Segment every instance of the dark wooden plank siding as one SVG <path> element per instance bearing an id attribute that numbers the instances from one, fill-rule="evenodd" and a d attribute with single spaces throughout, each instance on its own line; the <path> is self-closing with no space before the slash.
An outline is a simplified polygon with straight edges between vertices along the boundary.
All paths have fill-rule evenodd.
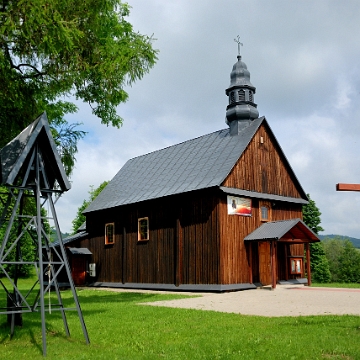
<path id="1" fill-rule="evenodd" d="M 301 191 L 297 186 L 297 181 L 293 177 L 285 159 L 281 154 L 275 140 L 266 126 L 262 125 L 259 129 L 238 161 L 222 185 L 228 187 L 236 188 L 263 193 L 267 193 L 290 197 L 296 197 L 301 198 Z M 269 221 L 275 221 L 296 218 L 302 219 L 302 206 L 298 204 L 281 202 L 267 201 L 252 199 L 252 217 L 247 217 L 227 214 L 227 198 L 223 195 L 220 206 L 220 228 L 221 280 L 223 284 L 240 283 L 245 283 L 250 280 L 249 271 L 249 260 L 243 239 L 262 224 L 260 213 L 260 207 L 266 205 L 269 209 Z M 259 278 L 259 266 L 257 245 L 253 244 L 252 252 L 253 282 Z M 285 259 L 279 257 L 278 267 L 284 267 Z M 302 251 L 299 247 L 296 252 Z"/>
<path id="2" fill-rule="evenodd" d="M 279 151 L 274 138 L 273 138 L 264 123 L 257 132 L 223 184 L 224 186 L 259 192 L 267 193 L 291 197 L 301 197 L 299 189 L 296 186 L 296 182 L 286 165 L 286 161 Z"/>
<path id="3" fill-rule="evenodd" d="M 183 253 L 182 270 L 182 277 L 183 283 L 192 284 L 217 284 L 219 280 L 219 236 L 217 230 L 217 222 L 218 210 L 217 198 L 212 190 L 194 193 L 184 194 L 182 198 L 182 214 L 180 220 L 182 232 Z"/>
<path id="4" fill-rule="evenodd" d="M 92 237 L 81 242 L 81 247 L 88 247 L 93 254 L 92 261 L 97 264 L 97 281 L 102 282 L 151 283 L 178 284 L 216 284 L 219 280 L 219 237 L 217 231 L 217 199 L 212 189 L 196 192 L 116 208 L 87 215 L 87 228 Z M 149 241 L 138 241 L 138 218 L 149 217 Z M 104 236 L 105 223 L 115 223 L 115 243 L 111 245 L 105 245 Z"/>
<path id="5" fill-rule="evenodd" d="M 249 282 L 250 278 L 248 269 L 249 265 L 248 252 L 245 246 L 243 239 L 262 224 L 260 213 L 260 205 L 267 205 L 270 210 L 270 221 L 285 220 L 295 218 L 302 218 L 302 206 L 298 204 L 279 202 L 264 201 L 256 199 L 252 199 L 252 212 L 251 216 L 228 215 L 227 210 L 227 199 L 226 195 L 222 195 L 220 206 L 220 236 L 221 280 L 223 284 L 241 283 L 245 283 Z M 258 270 L 259 264 L 253 256 L 252 260 L 253 277 L 254 282 L 254 274 L 258 279 Z M 301 251 L 300 246 L 298 244 L 297 253 Z M 279 262 L 283 263 L 286 259 L 281 259 Z M 253 255 L 257 251 L 252 251 Z M 253 245 L 255 248 L 257 245 Z"/>

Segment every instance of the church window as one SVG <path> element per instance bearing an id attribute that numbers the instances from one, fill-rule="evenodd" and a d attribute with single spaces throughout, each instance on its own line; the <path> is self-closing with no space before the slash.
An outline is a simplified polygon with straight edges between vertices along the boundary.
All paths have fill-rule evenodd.
<path id="1" fill-rule="evenodd" d="M 242 88 L 241 91 L 240 89 L 238 93 L 239 97 L 239 101 L 245 101 L 245 92 Z"/>
<path id="2" fill-rule="evenodd" d="M 146 218 L 139 218 L 138 221 L 138 241 L 145 241 L 149 240 L 149 221 L 148 217 L 144 217 Z"/>
<path id="3" fill-rule="evenodd" d="M 230 94 L 230 103 L 234 103 L 235 101 L 235 94 L 236 93 L 232 92 Z"/>
<path id="4" fill-rule="evenodd" d="M 105 225 L 105 244 L 114 244 L 114 223 L 109 223 Z"/>
<path id="5" fill-rule="evenodd" d="M 260 208 L 260 215 L 261 221 L 269 221 L 270 219 L 270 210 L 268 206 L 262 205 Z"/>

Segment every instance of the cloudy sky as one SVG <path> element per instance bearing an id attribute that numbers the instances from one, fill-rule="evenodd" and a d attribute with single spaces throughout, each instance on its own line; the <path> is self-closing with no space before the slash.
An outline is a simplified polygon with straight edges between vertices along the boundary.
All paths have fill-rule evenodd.
<path id="1" fill-rule="evenodd" d="M 334 191 L 338 182 L 360 183 L 360 2 L 356 0 L 299 1 L 283 0 L 260 1 L 226 0 L 219 1 L 211 0 L 129 0 L 132 9 L 129 19 L 135 30 L 156 37 L 154 47 L 160 50 L 158 62 L 148 75 L 128 89 L 130 97 L 128 102 L 118 107 L 118 113 L 126 120 L 120 130 L 102 125 L 86 104 L 79 104 L 80 110 L 76 115 L 67 117 L 70 122 L 83 122 L 88 135 L 80 144 L 76 168 L 72 177 L 72 189 L 57 202 L 57 210 L 62 232 L 70 232 L 77 209 L 88 196 L 90 185 L 96 187 L 105 180 L 111 180 L 128 159 L 186 140 L 225 128 L 225 112 L 228 100 L 225 91 L 230 82 L 230 73 L 237 56 L 237 45 L 233 39 L 239 34 L 243 45 L 241 49 L 242 58 L 251 73 L 251 81 L 257 90 L 255 97 L 260 116 L 265 116 L 305 191 L 311 195 L 322 213 L 322 225 L 326 234 L 341 234 L 360 238 L 360 193 Z"/>

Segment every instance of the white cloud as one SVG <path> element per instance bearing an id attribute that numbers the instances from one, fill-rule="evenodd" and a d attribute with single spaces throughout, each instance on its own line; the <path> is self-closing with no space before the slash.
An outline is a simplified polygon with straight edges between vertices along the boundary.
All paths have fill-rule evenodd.
<path id="1" fill-rule="evenodd" d="M 355 193 L 337 193 L 334 186 L 338 182 L 360 182 L 359 150 L 360 122 L 360 72 L 359 68 L 360 44 L 356 35 L 360 32 L 360 1 L 348 0 L 345 7 L 340 1 L 328 0 L 290 2 L 286 0 L 240 2 L 236 0 L 226 0 L 222 2 L 179 0 L 168 2 L 157 0 L 129 0 L 132 10 L 129 20 L 136 30 L 158 38 L 154 46 L 160 50 L 158 62 L 148 75 L 129 88 L 130 101 L 118 107 L 119 113 L 125 120 L 124 126 L 119 130 L 101 125 L 86 105 L 81 105 L 79 114 L 69 117 L 69 121 L 83 121 L 89 134 L 80 144 L 77 165 L 72 178 L 73 187 L 57 204 L 62 229 L 68 231 L 77 209 L 88 195 L 89 185 L 98 186 L 102 181 L 110 179 L 128 159 L 158 149 L 226 127 L 224 120 L 227 101 L 225 90 L 229 84 L 229 76 L 237 54 L 237 45 L 232 40 L 239 34 L 244 45 L 241 50 L 243 58 L 251 74 L 251 81 L 257 89 L 255 99 L 261 116 L 265 115 L 279 142 L 304 188 L 316 202 L 322 212 L 323 227 L 329 232 L 360 237 L 358 217 L 360 206 L 359 196 Z"/>
<path id="2" fill-rule="evenodd" d="M 334 105 L 337 110 L 344 110 L 349 108 L 351 101 L 351 96 L 352 96 L 354 92 L 353 85 L 347 80 L 342 77 L 341 76 L 338 80 L 337 89 L 337 100 Z"/>

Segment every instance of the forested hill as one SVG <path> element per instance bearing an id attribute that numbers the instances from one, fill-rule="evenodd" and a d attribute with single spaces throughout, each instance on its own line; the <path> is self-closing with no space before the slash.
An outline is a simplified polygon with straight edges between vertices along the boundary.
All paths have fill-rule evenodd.
<path id="1" fill-rule="evenodd" d="M 340 235 L 336 235 L 330 234 L 332 235 L 319 235 L 319 237 L 322 241 L 323 240 L 326 238 L 330 239 L 334 238 L 342 240 L 346 240 L 347 239 L 351 241 L 356 248 L 360 248 L 360 239 L 346 236 Z"/>
<path id="2" fill-rule="evenodd" d="M 51 240 L 51 242 L 57 241 L 57 235 L 55 230 L 53 229 L 52 228 L 52 232 L 50 236 Z M 62 239 L 65 239 L 67 237 L 71 235 L 72 234 L 66 233 L 61 233 L 62 237 Z"/>

